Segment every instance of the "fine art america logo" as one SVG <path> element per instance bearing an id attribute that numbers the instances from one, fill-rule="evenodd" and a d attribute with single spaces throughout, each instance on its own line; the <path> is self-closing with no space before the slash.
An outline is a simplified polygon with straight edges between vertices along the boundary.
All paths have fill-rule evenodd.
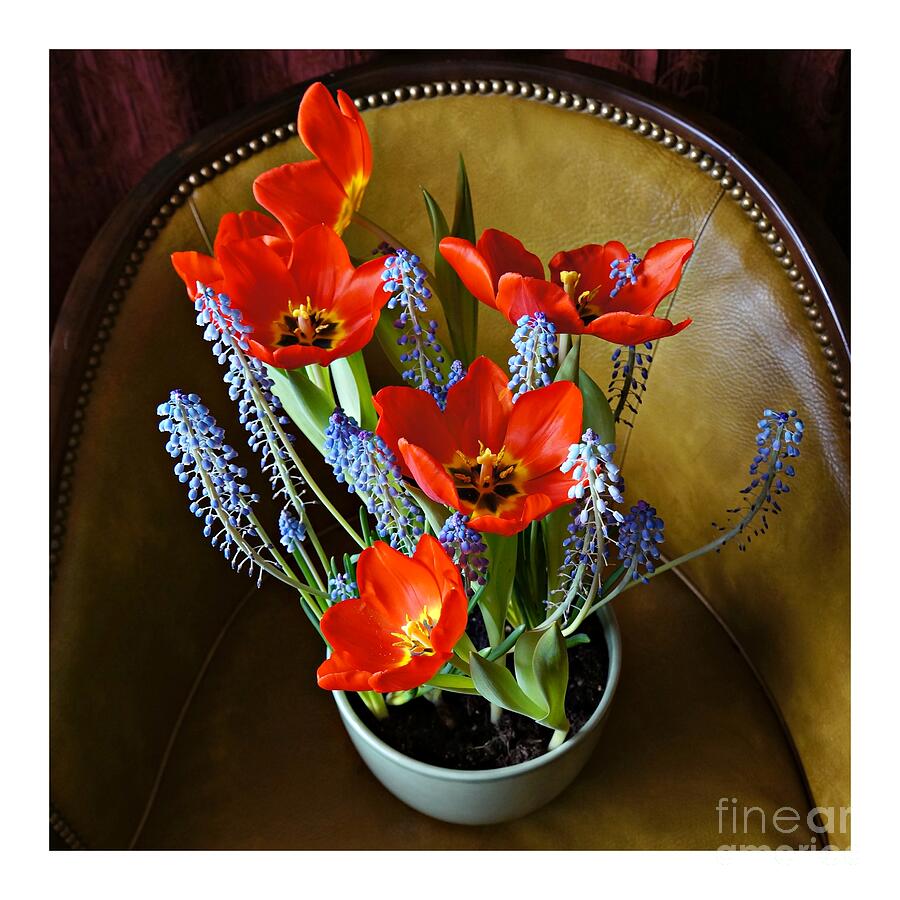
<path id="1" fill-rule="evenodd" d="M 715 808 L 718 819 L 718 832 L 723 841 L 718 850 L 839 850 L 828 839 L 827 834 L 849 834 L 850 807 L 816 807 L 805 813 L 790 806 L 783 806 L 770 813 L 757 806 L 739 806 L 737 798 L 719 798 Z M 809 833 L 808 841 L 804 843 L 783 843 L 773 846 L 771 841 L 752 843 L 753 838 L 759 842 L 759 835 L 783 837 L 786 842 L 799 833 Z"/>

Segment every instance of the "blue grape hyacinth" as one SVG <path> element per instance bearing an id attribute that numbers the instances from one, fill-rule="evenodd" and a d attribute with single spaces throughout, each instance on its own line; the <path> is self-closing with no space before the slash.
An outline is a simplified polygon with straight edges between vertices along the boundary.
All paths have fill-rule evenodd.
<path id="1" fill-rule="evenodd" d="M 567 458 L 560 468 L 565 473 L 571 473 L 573 482 L 568 492 L 569 498 L 574 501 L 570 514 L 572 519 L 567 528 L 567 535 L 562 542 L 564 557 L 560 572 L 562 586 L 559 591 L 566 593 L 567 604 L 575 598 L 587 596 L 595 579 L 599 577 L 606 560 L 611 529 L 623 521 L 623 515 L 610 504 L 622 503 L 624 484 L 618 467 L 613 460 L 615 444 L 604 444 L 592 429 L 587 429 L 580 442 L 571 446 Z"/>
<path id="2" fill-rule="evenodd" d="M 286 447 L 296 439 L 282 427 L 290 423 L 274 390 L 274 383 L 260 360 L 248 354 L 248 336 L 253 329 L 242 322 L 240 310 L 232 305 L 230 298 L 198 283 L 198 293 L 195 303 L 198 324 L 204 326 L 204 337 L 213 344 L 212 350 L 219 363 L 225 367 L 223 379 L 228 386 L 229 398 L 238 404 L 239 420 L 248 433 L 248 446 L 259 455 L 261 469 L 269 479 L 276 499 L 283 496 L 293 505 L 296 515 L 303 517 L 302 497 L 306 485 Z"/>
<path id="3" fill-rule="evenodd" d="M 656 509 L 641 499 L 625 516 L 619 527 L 618 540 L 619 559 L 626 568 L 631 570 L 633 579 L 648 582 L 646 574 L 653 574 L 660 552 L 658 545 L 664 542 L 664 521 L 657 516 Z"/>
<path id="4" fill-rule="evenodd" d="M 740 492 L 744 498 L 742 504 L 727 510 L 730 517 L 741 516 L 736 526 L 729 521 L 723 524 L 711 523 L 721 532 L 727 532 L 719 548 L 735 535 L 739 536 L 739 549 L 744 552 L 753 539 L 765 533 L 769 527 L 769 516 L 779 514 L 782 508 L 777 498 L 789 493 L 791 489 L 786 479 L 792 479 L 796 474 L 795 463 L 800 454 L 800 445 L 805 433 L 805 426 L 795 410 L 778 411 L 767 407 L 757 424 L 758 430 L 755 438 L 756 452 L 749 466 L 750 481 Z"/>
<path id="5" fill-rule="evenodd" d="M 552 383 L 551 373 L 556 364 L 559 350 L 555 325 L 549 322 L 544 314 L 539 312 L 533 315 L 522 316 L 517 323 L 517 328 L 512 338 L 516 353 L 508 360 L 510 375 L 509 388 L 512 393 L 514 402 L 526 392 Z"/>
<path id="6" fill-rule="evenodd" d="M 382 276 L 383 290 L 391 296 L 386 305 L 388 309 L 400 311 L 393 325 L 400 333 L 396 343 L 402 348 L 400 362 L 408 367 L 402 371 L 402 377 L 413 386 L 427 391 L 433 395 L 442 389 L 445 379 L 443 366 L 445 361 L 443 349 L 436 336 L 438 324 L 434 319 L 428 319 L 428 303 L 432 295 L 425 283 L 426 271 L 421 267 L 419 257 L 400 247 L 395 254 L 385 258 L 385 270 Z"/>
<path id="7" fill-rule="evenodd" d="M 173 390 L 167 401 L 159 405 L 157 411 L 161 418 L 158 430 L 169 435 L 166 445 L 170 457 L 177 460 L 174 470 L 179 481 L 187 485 L 191 512 L 203 521 L 203 532 L 231 563 L 232 567 L 240 570 L 249 560 L 251 571 L 254 565 L 260 566 L 260 578 L 264 567 L 260 565 L 257 544 L 263 541 L 255 526 L 252 507 L 260 498 L 246 483 L 247 470 L 235 462 L 238 453 L 225 442 L 225 434 L 197 394 Z"/>
<path id="8" fill-rule="evenodd" d="M 391 546 L 408 554 L 413 553 L 419 537 L 424 532 L 424 515 L 403 483 L 401 472 L 394 456 L 380 436 L 360 428 L 354 419 L 339 408 L 331 416 L 325 434 L 325 459 L 332 466 L 337 481 L 346 485 L 349 492 L 357 494 L 375 520 L 378 535 L 389 542 Z"/>
<path id="9" fill-rule="evenodd" d="M 470 591 L 476 586 L 480 586 L 486 583 L 488 570 L 487 547 L 480 533 L 469 527 L 469 516 L 458 511 L 448 517 L 441 529 L 438 539 L 462 574 L 466 588 Z"/>

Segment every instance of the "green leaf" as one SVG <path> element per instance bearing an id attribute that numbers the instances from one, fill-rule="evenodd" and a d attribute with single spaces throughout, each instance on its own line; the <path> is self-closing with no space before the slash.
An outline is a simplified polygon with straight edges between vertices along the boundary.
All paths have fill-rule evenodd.
<path id="1" fill-rule="evenodd" d="M 398 345 L 397 340 L 400 334 L 393 324 L 394 319 L 390 310 L 385 310 L 379 318 L 376 328 L 375 333 L 379 343 L 386 356 L 397 372 L 401 374 L 411 367 L 409 362 L 400 362 L 400 356 L 405 352 L 405 348 Z M 445 380 L 449 371 L 449 366 L 452 361 L 448 359 L 448 354 L 444 354 L 444 363 L 436 364 Z"/>
<path id="2" fill-rule="evenodd" d="M 340 405 L 350 415 L 366 430 L 374 430 L 377 424 L 377 418 L 371 401 L 372 394 L 362 350 L 348 357 L 337 359 L 331 363 L 330 368 Z"/>
<path id="3" fill-rule="evenodd" d="M 488 550 L 489 570 L 489 579 L 479 601 L 488 635 L 490 645 L 495 646 L 500 642 L 503 636 L 506 614 L 511 597 L 516 569 L 517 553 L 517 536 L 504 536 L 486 533 L 484 537 Z"/>
<path id="4" fill-rule="evenodd" d="M 428 191 L 423 188 L 423 195 L 433 234 L 433 264 L 434 288 L 440 299 L 445 315 L 455 356 L 468 366 L 475 357 L 477 340 L 478 303 L 440 252 L 440 241 L 447 236 L 459 237 L 475 243 L 475 230 L 471 194 L 464 162 L 460 155 L 453 228 L 448 227 L 445 215 L 437 202 Z"/>
<path id="5" fill-rule="evenodd" d="M 460 153 L 456 196 L 452 234 L 474 244 L 476 239 L 473 206 L 470 186 L 463 156 Z M 466 350 L 469 358 L 463 360 L 467 366 L 476 354 L 479 303 L 460 282 L 459 302 Z"/>
<path id="6" fill-rule="evenodd" d="M 422 510 L 428 522 L 435 534 L 439 534 L 448 515 L 448 510 L 446 506 L 430 499 L 419 489 L 410 484 L 405 484 L 413 498 Z"/>
<path id="7" fill-rule="evenodd" d="M 484 592 L 486 590 L 487 582 L 486 583 L 478 586 L 469 601 L 467 613 L 470 615 L 476 604 L 479 603 Z"/>
<path id="8" fill-rule="evenodd" d="M 583 398 L 583 424 L 585 429 L 589 427 L 595 432 L 603 443 L 615 443 L 615 424 L 612 411 L 609 405 L 607 398 L 596 383 L 583 369 L 578 382 Z"/>
<path id="9" fill-rule="evenodd" d="M 565 697 L 568 684 L 569 669 L 566 643 L 558 624 L 554 623 L 552 627 L 543 632 L 536 644 L 533 657 L 533 670 L 535 679 L 540 688 L 548 711 L 541 723 L 558 731 L 566 732 L 570 728 L 565 713 Z"/>
<path id="10" fill-rule="evenodd" d="M 569 350 L 563 362 L 559 367 L 555 377 L 553 381 L 571 381 L 577 385 L 579 382 L 579 347 L 573 345 Z"/>
<path id="11" fill-rule="evenodd" d="M 552 512 L 541 521 L 547 564 L 548 596 L 558 589 L 560 578 L 560 570 L 564 557 L 564 549 L 561 543 L 568 534 L 567 529 L 571 520 L 570 506 L 566 505 Z"/>
<path id="12" fill-rule="evenodd" d="M 556 730 L 566 732 L 569 727 L 565 714 L 565 696 L 568 683 L 568 657 L 565 640 L 558 626 L 554 624 L 551 628 L 525 632 L 516 643 L 514 653 L 516 681 L 532 702 L 546 711 L 539 722 Z"/>
<path id="13" fill-rule="evenodd" d="M 534 657 L 538 643 L 545 632 L 537 630 L 531 630 L 523 633 L 515 644 L 514 653 L 515 676 L 517 682 L 532 701 L 541 706 L 546 706 L 544 693 L 538 680 L 534 667 Z"/>
<path id="14" fill-rule="evenodd" d="M 334 408 L 331 398 L 321 389 L 314 384 L 302 369 L 286 370 L 266 365 L 267 372 L 274 382 L 274 390 L 286 412 L 301 431 L 320 452 L 324 450 L 324 432 Z"/>
<path id="15" fill-rule="evenodd" d="M 576 341 L 568 352 L 554 379 L 556 381 L 568 380 L 577 385 L 581 391 L 583 403 L 583 429 L 592 428 L 604 443 L 611 443 L 615 441 L 615 422 L 606 396 L 589 374 L 580 367 L 580 344 Z"/>
<path id="16" fill-rule="evenodd" d="M 476 237 L 471 192 L 463 156 L 460 153 L 457 180 L 457 187 L 454 220 L 452 230 L 453 235 L 475 243 Z"/>
<path id="17" fill-rule="evenodd" d="M 478 652 L 468 635 L 464 633 L 455 646 L 450 663 L 454 668 L 459 670 L 466 675 L 470 676 L 470 668 L 467 661 L 470 655 Z"/>
<path id="18" fill-rule="evenodd" d="M 584 633 L 579 633 L 566 638 L 566 647 L 569 648 L 580 645 L 590 643 L 591 641 L 590 637 Z"/>
<path id="19" fill-rule="evenodd" d="M 439 674 L 432 677 L 427 683 L 430 686 L 456 693 L 471 694 L 481 693 L 477 688 L 472 679 L 464 675 Z"/>
<path id="20" fill-rule="evenodd" d="M 542 706 L 535 703 L 527 696 L 511 673 L 502 662 L 491 662 L 474 653 L 470 657 L 469 662 L 473 681 L 479 694 L 494 704 L 510 711 L 524 715 L 537 721 L 547 716 L 547 710 Z"/>
<path id="21" fill-rule="evenodd" d="M 440 241 L 451 233 L 445 217 L 438 204 L 427 190 L 423 188 L 423 195 L 433 234 L 433 263 L 434 287 L 441 301 L 455 357 L 462 359 L 466 366 L 470 360 L 463 358 L 467 355 L 460 302 L 461 281 L 439 250 Z"/>

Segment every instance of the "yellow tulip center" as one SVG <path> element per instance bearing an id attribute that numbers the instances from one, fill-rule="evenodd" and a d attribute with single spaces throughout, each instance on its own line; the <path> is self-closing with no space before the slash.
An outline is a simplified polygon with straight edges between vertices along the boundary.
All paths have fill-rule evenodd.
<path id="1" fill-rule="evenodd" d="M 434 655 L 435 651 L 431 643 L 431 634 L 437 622 L 425 606 L 417 619 L 412 619 L 407 615 L 407 620 L 399 632 L 390 633 L 398 639 L 393 646 L 399 647 L 411 657 L 428 656 Z"/>
<path id="2" fill-rule="evenodd" d="M 597 318 L 599 313 L 590 309 L 591 304 L 599 290 L 599 286 L 591 291 L 584 291 L 578 294 L 577 287 L 581 277 L 580 273 L 573 271 L 560 271 L 559 276 L 563 287 L 585 325 Z"/>
<path id="3" fill-rule="evenodd" d="M 454 465 L 447 467 L 454 480 L 460 500 L 494 514 L 503 503 L 521 492 L 514 482 L 517 464 L 507 459 L 505 446 L 495 453 L 479 440 L 479 453 L 472 459 L 457 449 Z"/>
<path id="4" fill-rule="evenodd" d="M 305 302 L 295 306 L 292 301 L 288 301 L 288 313 L 274 323 L 278 336 L 275 342 L 277 347 L 301 346 L 316 347 L 322 349 L 329 349 L 333 346 L 339 326 L 338 322 L 332 318 L 328 312 L 315 309 L 308 295 Z"/>

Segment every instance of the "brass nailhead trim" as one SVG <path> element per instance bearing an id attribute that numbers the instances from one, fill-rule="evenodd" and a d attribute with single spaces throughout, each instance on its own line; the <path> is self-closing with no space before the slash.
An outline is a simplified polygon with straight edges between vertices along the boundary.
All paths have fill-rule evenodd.
<path id="1" fill-rule="evenodd" d="M 358 109 L 374 108 L 390 103 L 425 97 L 480 93 L 505 94 L 570 109 L 609 120 L 686 157 L 719 183 L 731 199 L 738 202 L 785 269 L 804 306 L 811 307 L 807 312 L 826 359 L 833 360 L 834 352 L 817 307 L 812 306 L 812 296 L 799 268 L 794 263 L 779 234 L 758 205 L 725 165 L 679 136 L 650 121 L 609 103 L 556 89 L 542 84 L 495 79 L 490 81 L 482 80 L 443 81 L 397 89 L 391 94 L 371 94 L 354 101 Z M 832 380 L 837 387 L 845 382 L 839 371 L 832 371 Z M 849 421 L 849 405 L 844 401 L 842 410 Z M 845 389 L 840 390 L 837 398 L 845 401 Z"/>
<path id="2" fill-rule="evenodd" d="M 55 808 L 51 804 L 50 811 L 50 825 L 59 836 L 68 844 L 71 849 L 76 850 L 85 849 L 85 846 L 78 836 L 64 820 Z"/>

